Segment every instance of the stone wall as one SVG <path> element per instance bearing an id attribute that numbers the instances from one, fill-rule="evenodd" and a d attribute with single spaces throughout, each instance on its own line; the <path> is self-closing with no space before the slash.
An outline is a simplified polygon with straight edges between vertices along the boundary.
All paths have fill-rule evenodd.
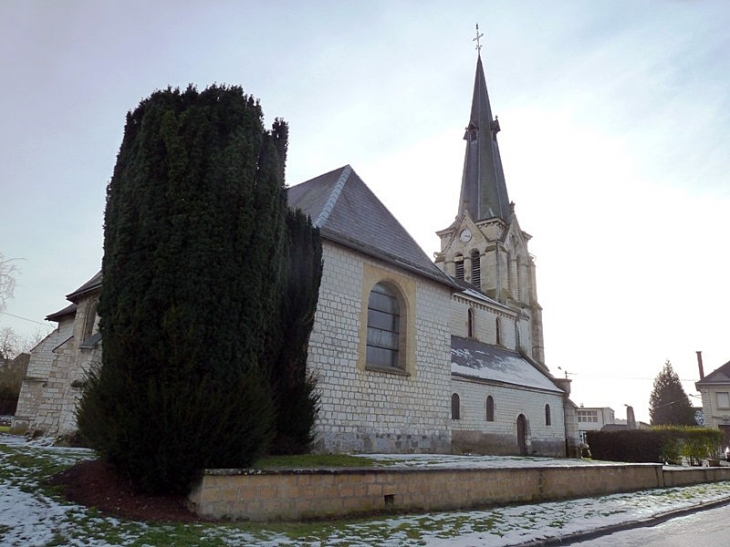
<path id="1" fill-rule="evenodd" d="M 305 470 L 282 472 L 270 472 L 239 470 L 208 470 L 188 497 L 189 506 L 201 516 L 252 520 L 257 521 L 337 517 L 380 511 L 418 512 L 468 509 L 496 504 L 533 502 L 602 495 L 676 485 L 730 480 L 730 468 L 698 468 L 687 470 L 663 471 L 659 464 L 617 464 L 612 465 L 487 469 L 389 468 L 321 470 Z"/>
<path id="2" fill-rule="evenodd" d="M 75 313 L 71 313 L 60 318 L 58 327 L 32 350 L 28 370 L 22 385 L 18 407 L 12 426 L 15 431 L 24 431 L 32 435 L 40 434 L 54 437 L 72 435 L 77 431 L 75 412 L 81 394 L 86 372 L 90 366 L 101 361 L 101 343 L 85 349 L 80 346 L 88 332 L 96 329 L 96 316 L 95 311 L 96 295 L 92 294 L 79 302 Z M 89 313 L 95 316 L 89 319 Z"/>
<path id="3" fill-rule="evenodd" d="M 317 429 L 316 450 L 330 452 L 449 452 L 451 440 L 449 424 L 450 340 L 449 314 L 451 290 L 447 287 L 395 268 L 325 240 L 323 244 L 324 270 L 314 328 L 310 338 L 308 367 L 316 375 L 321 396 L 321 407 Z M 377 282 L 386 282 L 397 289 L 406 323 L 402 335 L 406 362 L 401 370 L 372 369 L 365 362 L 367 327 L 367 299 L 371 289 Z"/>
<path id="4" fill-rule="evenodd" d="M 517 418 L 521 414 L 527 418 L 527 454 L 534 454 L 556 456 L 565 456 L 565 427 L 562 395 L 512 386 L 508 387 L 465 380 L 455 377 L 451 383 L 452 393 L 459 393 L 461 405 L 460 420 L 452 420 L 452 439 L 455 453 L 474 453 L 503 455 L 520 453 L 517 436 Z M 486 421 L 486 399 L 491 395 L 494 401 L 494 422 Z M 545 414 L 545 404 L 549 404 L 551 409 L 551 425 L 546 425 Z"/>
<path id="5" fill-rule="evenodd" d="M 27 372 L 22 384 L 16 412 L 12 424 L 13 431 L 31 431 L 38 430 L 42 431 L 58 419 L 51 415 L 60 407 L 56 402 L 60 403 L 64 390 L 50 381 L 51 371 L 57 358 L 56 349 L 61 346 L 73 336 L 74 314 L 69 314 L 60 320 L 57 328 L 48 335 L 32 349 Z"/>

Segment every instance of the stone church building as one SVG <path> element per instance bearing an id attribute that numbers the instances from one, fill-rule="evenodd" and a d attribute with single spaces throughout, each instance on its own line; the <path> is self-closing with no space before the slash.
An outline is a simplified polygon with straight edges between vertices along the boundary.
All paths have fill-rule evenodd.
<path id="1" fill-rule="evenodd" d="M 331 452 L 413 452 L 572 455 L 577 433 L 575 407 L 569 399 L 569 380 L 554 377 L 545 365 L 541 308 L 537 300 L 535 264 L 528 250 L 529 235 L 521 229 L 508 196 L 497 141 L 499 122 L 492 116 L 482 64 L 478 58 L 470 119 L 464 136 L 466 149 L 458 213 L 453 224 L 438 232 L 442 246 L 433 262 L 349 165 L 287 189 L 289 206 L 307 213 L 322 235 L 324 268 L 315 322 L 309 345 L 308 367 L 317 377 L 321 397 L 315 450 Z M 99 273 L 67 297 L 71 305 L 47 317 L 59 326 L 34 349 L 13 424 L 16 429 L 56 436 L 75 432 L 74 408 L 81 394 L 85 370 L 102 357 L 96 303 L 102 285 Z"/>

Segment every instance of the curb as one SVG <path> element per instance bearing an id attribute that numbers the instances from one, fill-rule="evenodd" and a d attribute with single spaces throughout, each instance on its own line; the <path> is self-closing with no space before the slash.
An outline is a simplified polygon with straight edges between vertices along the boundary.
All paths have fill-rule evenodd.
<path id="1" fill-rule="evenodd" d="M 582 541 L 594 539 L 617 532 L 654 526 L 675 518 L 730 504 L 730 497 L 708 502 L 702 502 L 694 506 L 658 514 L 652 517 L 639 520 L 626 522 L 599 528 L 538 540 L 513 545 L 512 547 L 549 547 L 570 545 Z"/>

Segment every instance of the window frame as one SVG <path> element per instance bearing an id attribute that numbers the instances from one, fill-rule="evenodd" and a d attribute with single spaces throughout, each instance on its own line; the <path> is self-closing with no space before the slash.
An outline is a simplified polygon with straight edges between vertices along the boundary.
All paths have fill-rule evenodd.
<path id="1" fill-rule="evenodd" d="M 495 407 L 494 400 L 493 396 L 489 395 L 486 400 L 486 422 L 495 422 Z"/>
<path id="2" fill-rule="evenodd" d="M 406 377 L 411 377 L 417 375 L 417 366 L 416 351 L 417 345 L 415 323 L 416 311 L 415 306 L 418 283 L 412 278 L 365 261 L 362 265 L 362 278 L 360 306 L 358 318 L 358 336 L 357 369 L 363 372 L 371 372 Z M 398 301 L 400 313 L 398 367 L 381 367 L 367 362 L 368 306 L 371 290 L 377 283 L 384 283 L 392 290 Z"/>
<path id="3" fill-rule="evenodd" d="M 366 342 L 366 364 L 378 368 L 385 368 L 402 369 L 401 349 L 401 307 L 398 301 L 397 292 L 388 284 L 384 282 L 378 282 L 371 289 L 368 296 L 367 311 Z M 379 354 L 386 358 L 382 360 Z"/>
<path id="4" fill-rule="evenodd" d="M 458 393 L 452 393 L 451 398 L 451 420 L 461 420 L 460 403 L 460 397 Z"/>

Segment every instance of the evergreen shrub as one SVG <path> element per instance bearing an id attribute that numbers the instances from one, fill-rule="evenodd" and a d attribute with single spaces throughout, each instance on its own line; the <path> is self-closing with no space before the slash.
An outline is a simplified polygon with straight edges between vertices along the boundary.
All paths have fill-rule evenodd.
<path id="1" fill-rule="evenodd" d="M 722 434 L 719 430 L 697 427 L 668 426 L 645 429 L 614 431 L 587 431 L 587 440 L 593 459 L 600 460 L 639 463 L 681 463 L 681 456 L 686 457 L 691 464 L 700 464 L 703 460 L 716 454 L 722 439 Z"/>
<path id="2" fill-rule="evenodd" d="M 288 242 L 288 253 L 286 277 L 279 314 L 280 328 L 276 330 L 275 346 L 271 361 L 270 378 L 276 410 L 275 436 L 270 449 L 270 454 L 301 454 L 309 452 L 314 440 L 314 429 L 319 407 L 319 396 L 316 385 L 316 379 L 306 371 L 309 338 L 313 325 L 322 274 L 322 248 L 318 229 L 312 226 L 311 220 L 298 210 L 288 212 L 286 219 Z"/>
<path id="3" fill-rule="evenodd" d="M 260 104 L 237 87 L 212 86 L 200 93 L 192 86 L 183 92 L 171 89 L 156 92 L 129 114 L 114 173 L 108 186 L 104 231 L 103 283 L 98 310 L 103 344 L 103 366 L 91 374 L 77 414 L 80 431 L 97 451 L 142 491 L 185 493 L 203 467 L 246 467 L 268 448 L 276 415 L 268 380 L 268 350 L 273 329 L 277 329 L 284 267 L 286 199 L 283 186 L 288 129 L 279 119 L 266 131 Z"/>

